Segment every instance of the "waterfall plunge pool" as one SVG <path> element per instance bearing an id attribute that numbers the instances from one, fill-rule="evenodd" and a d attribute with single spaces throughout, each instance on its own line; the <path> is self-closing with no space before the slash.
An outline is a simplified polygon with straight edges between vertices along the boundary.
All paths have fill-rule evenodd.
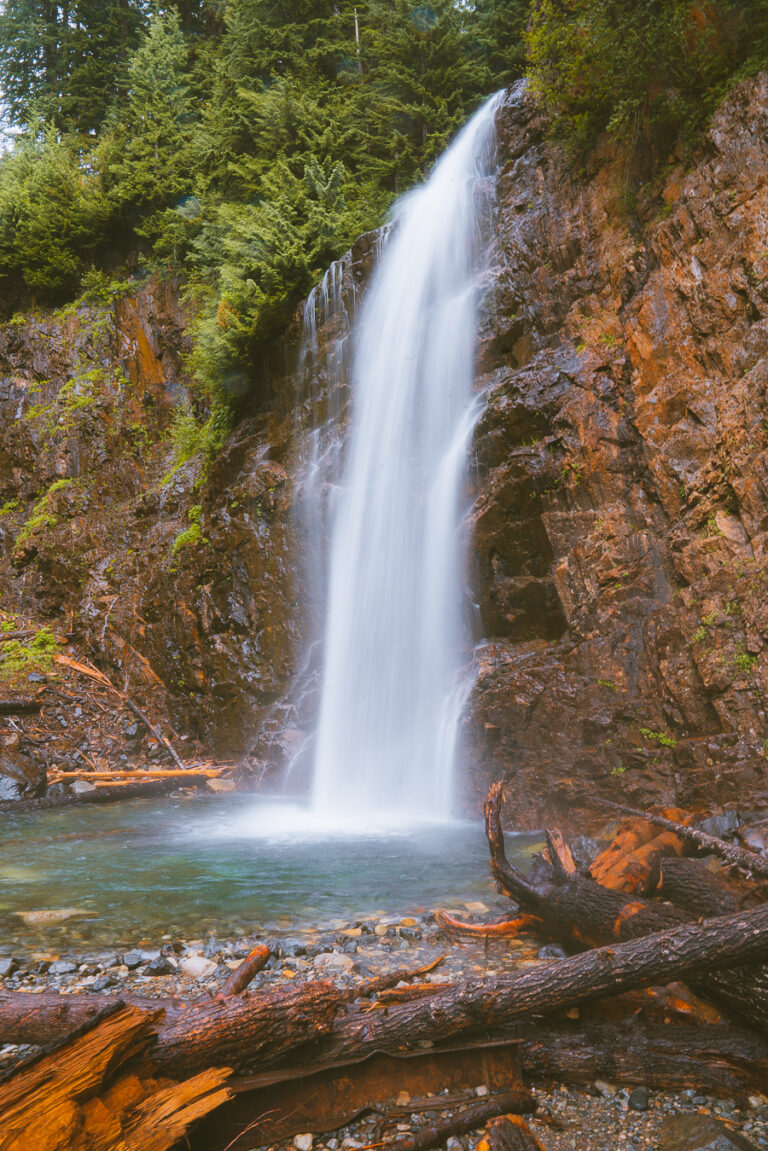
<path id="1" fill-rule="evenodd" d="M 353 921 L 383 915 L 400 917 L 441 906 L 455 908 L 479 899 L 496 912 L 504 909 L 490 881 L 487 848 L 482 823 L 457 821 L 357 834 L 319 824 L 300 806 L 252 795 L 168 800 L 135 800 L 107 806 L 86 806 L 5 816 L 0 875 L 0 954 L 56 951 L 78 953 L 139 945 L 158 946 L 165 935 L 181 939 L 296 934 L 309 930 L 337 930 Z M 509 857 L 526 871 L 531 853 L 542 845 L 540 834 L 510 836 Z M 57 912 L 74 908 L 79 914 L 61 921 L 55 914 L 26 920 L 21 913 Z"/>

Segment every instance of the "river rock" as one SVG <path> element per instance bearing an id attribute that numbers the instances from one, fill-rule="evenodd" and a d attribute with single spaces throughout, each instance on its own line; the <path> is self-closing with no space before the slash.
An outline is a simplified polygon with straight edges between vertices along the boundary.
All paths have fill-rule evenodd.
<path id="1" fill-rule="evenodd" d="M 217 964 L 211 960 L 207 959 L 203 956 L 198 956 L 193 955 L 184 957 L 180 961 L 179 966 L 183 975 L 199 980 L 203 980 L 208 978 L 214 974 L 217 968 Z"/>
<path id="2" fill-rule="evenodd" d="M 59 908 L 55 909 L 49 909 L 22 911 L 13 912 L 29 926 L 44 926 L 56 924 L 75 918 L 90 916 L 92 912 L 83 909 L 71 908 Z"/>
<path id="3" fill-rule="evenodd" d="M 77 964 L 67 960 L 57 960 L 52 962 L 48 970 L 49 975 L 65 975 L 75 973 L 78 969 Z"/>
<path id="4" fill-rule="evenodd" d="M 347 954 L 336 952 L 327 952 L 315 957 L 313 961 L 314 966 L 319 969 L 328 969 L 340 971 L 350 971 L 355 965 L 355 961 Z"/>
<path id="5" fill-rule="evenodd" d="M 9 749 L 6 745 L 0 752 L 0 801 L 28 799 L 44 794 L 46 787 L 46 772 L 43 766 L 31 758 L 16 750 Z"/>
<path id="6" fill-rule="evenodd" d="M 661 1124 L 659 1147 L 660 1151 L 757 1151 L 756 1145 L 739 1133 L 732 1131 L 719 1121 L 708 1117 L 697 1115 L 666 1116 Z"/>

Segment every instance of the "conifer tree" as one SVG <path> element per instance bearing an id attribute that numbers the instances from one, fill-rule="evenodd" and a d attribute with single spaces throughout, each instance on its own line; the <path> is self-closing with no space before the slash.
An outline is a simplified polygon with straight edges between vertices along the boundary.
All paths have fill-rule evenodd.
<path id="1" fill-rule="evenodd" d="M 114 110 L 101 149 L 101 160 L 108 192 L 117 209 L 128 216 L 140 233 L 155 239 L 162 229 L 162 218 L 157 215 L 190 193 L 192 161 L 190 150 L 194 123 L 187 46 L 181 27 L 178 12 L 172 10 L 164 14 L 155 12 L 142 41 L 129 60 L 126 83 L 127 91 L 125 106 Z"/>

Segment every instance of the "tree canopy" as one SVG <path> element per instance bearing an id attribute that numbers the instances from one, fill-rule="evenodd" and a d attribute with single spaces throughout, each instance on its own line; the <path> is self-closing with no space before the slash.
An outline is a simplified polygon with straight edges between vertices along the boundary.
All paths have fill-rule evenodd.
<path id="1" fill-rule="evenodd" d="M 0 160 L 0 287 L 7 306 L 72 298 L 91 266 L 115 268 L 127 258 L 183 275 L 200 302 L 194 358 L 201 380 L 216 392 L 247 374 L 259 345 L 281 329 L 301 296 L 358 233 L 381 223 L 393 199 L 423 178 L 452 135 L 487 95 L 527 72 L 561 136 L 583 147 L 605 130 L 624 135 L 658 129 L 691 139 L 727 84 L 768 57 L 768 0 L 636 0 L 203 0 L 161 3 L 150 0 L 6 0 L 0 7 L 0 101 L 16 133 L 13 146 Z"/>

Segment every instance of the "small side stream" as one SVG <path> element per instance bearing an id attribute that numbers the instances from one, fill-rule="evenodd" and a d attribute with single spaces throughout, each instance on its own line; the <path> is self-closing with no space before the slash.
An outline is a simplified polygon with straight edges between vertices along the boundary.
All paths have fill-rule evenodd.
<path id="1" fill-rule="evenodd" d="M 164 937 L 203 938 L 212 933 L 222 938 L 263 932 L 272 936 L 310 929 L 335 930 L 352 922 L 380 915 L 404 916 L 438 906 L 453 907 L 479 900 L 496 909 L 500 903 L 489 878 L 488 855 L 482 824 L 475 822 L 448 822 L 356 835 L 322 826 L 296 805 L 241 795 L 156 801 L 137 800 L 106 807 L 80 807 L 4 817 L 0 878 L 0 954 L 42 951 L 83 952 L 105 947 L 159 944 Z M 540 835 L 511 836 L 509 855 L 526 869 L 528 856 L 541 845 Z M 77 913 L 61 919 L 67 909 Z"/>

